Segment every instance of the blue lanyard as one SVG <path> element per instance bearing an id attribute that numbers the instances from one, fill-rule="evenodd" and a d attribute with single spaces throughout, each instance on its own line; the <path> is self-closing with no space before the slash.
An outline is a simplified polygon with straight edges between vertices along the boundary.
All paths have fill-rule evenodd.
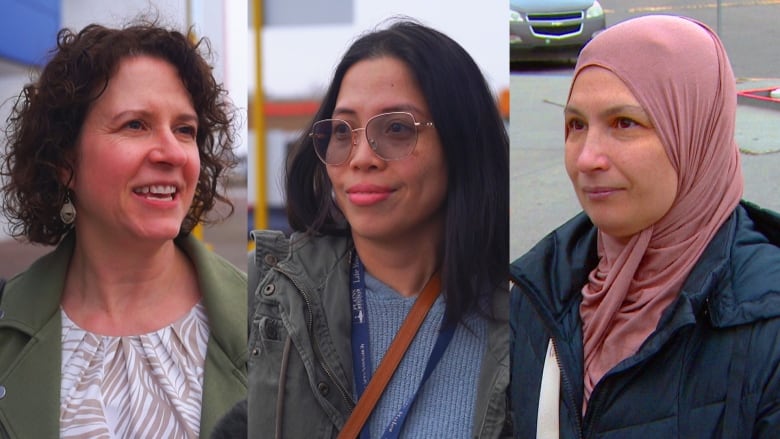
<path id="1" fill-rule="evenodd" d="M 370 344 L 365 292 L 365 268 L 355 252 L 352 262 L 350 273 L 351 284 L 350 289 L 350 295 L 352 319 L 352 354 L 357 394 L 358 398 L 363 394 L 373 374 L 373 368 L 371 362 Z M 388 425 L 382 437 L 384 439 L 398 438 L 411 408 L 420 390 L 440 361 L 455 332 L 454 326 L 444 330 L 440 330 L 429 358 L 420 383 L 417 389 Z M 370 439 L 370 430 L 366 424 L 361 431 L 360 439 Z"/>

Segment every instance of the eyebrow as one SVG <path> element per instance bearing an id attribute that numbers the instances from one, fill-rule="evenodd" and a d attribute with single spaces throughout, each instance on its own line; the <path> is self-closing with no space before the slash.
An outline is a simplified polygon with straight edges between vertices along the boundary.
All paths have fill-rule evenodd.
<path id="1" fill-rule="evenodd" d="M 633 115 L 638 114 L 649 119 L 649 115 L 641 106 L 635 105 L 615 105 L 617 106 L 610 107 L 605 110 L 600 112 L 598 116 L 605 117 L 613 116 L 617 114 L 629 114 Z M 582 117 L 585 114 L 575 106 L 566 105 L 564 108 L 564 114 L 571 114 Z"/>
<path id="2" fill-rule="evenodd" d="M 139 116 L 145 118 L 153 117 L 155 112 L 142 109 L 129 109 L 127 110 L 123 110 L 112 116 L 110 120 L 115 122 L 126 117 L 132 117 Z M 197 113 L 183 112 L 176 115 L 174 118 L 177 122 L 185 122 L 198 124 L 199 120 Z"/>
<path id="3" fill-rule="evenodd" d="M 197 114 L 193 113 L 180 113 L 175 119 L 179 121 L 193 123 L 197 125 L 199 122 L 199 118 Z"/>
<path id="4" fill-rule="evenodd" d="M 409 112 L 414 114 L 423 115 L 427 113 L 422 110 L 418 107 L 412 104 L 399 104 L 381 108 L 379 112 L 375 114 L 380 114 L 392 112 Z M 333 111 L 332 115 L 356 115 L 357 111 L 353 109 L 346 107 L 336 107 Z"/>

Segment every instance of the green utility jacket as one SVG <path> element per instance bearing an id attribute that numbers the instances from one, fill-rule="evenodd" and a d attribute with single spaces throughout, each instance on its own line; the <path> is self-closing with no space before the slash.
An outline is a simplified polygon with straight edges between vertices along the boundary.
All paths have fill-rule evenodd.
<path id="1" fill-rule="evenodd" d="M 335 438 L 355 406 L 351 346 L 351 307 L 347 291 L 349 284 L 349 257 L 352 246 L 348 238 L 331 236 L 311 237 L 295 234 L 290 239 L 274 231 L 255 231 L 256 250 L 249 274 L 251 305 L 248 416 L 249 438 Z M 493 297 L 494 320 L 488 323 L 488 346 L 483 358 L 477 390 L 472 437 L 486 439 L 511 435 L 511 418 L 508 405 L 509 365 L 508 293 L 497 293 Z"/>
<path id="2" fill-rule="evenodd" d="M 61 326 L 60 299 L 68 266 L 75 244 L 75 235 L 71 232 L 55 250 L 39 259 L 27 270 L 9 280 L 0 301 L 0 438 L 59 438 L 59 426 L 61 371 Z M 246 369 L 247 353 L 246 320 L 246 275 L 226 261 L 207 249 L 192 236 L 179 239 L 175 242 L 189 257 L 195 266 L 209 322 L 210 332 L 205 363 L 200 437 L 207 438 L 217 421 L 233 404 L 245 397 L 247 384 Z"/>

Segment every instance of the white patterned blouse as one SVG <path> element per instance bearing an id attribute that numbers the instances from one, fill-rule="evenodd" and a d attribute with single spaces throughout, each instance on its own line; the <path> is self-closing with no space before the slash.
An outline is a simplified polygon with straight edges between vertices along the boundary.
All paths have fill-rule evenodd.
<path id="1" fill-rule="evenodd" d="M 79 327 L 62 311 L 62 372 L 60 406 L 60 430 L 62 438 L 197 438 L 199 434 L 204 364 L 209 333 L 207 317 L 204 306 L 199 303 L 182 318 L 166 327 L 147 334 L 128 336 L 109 336 L 90 333 Z"/>

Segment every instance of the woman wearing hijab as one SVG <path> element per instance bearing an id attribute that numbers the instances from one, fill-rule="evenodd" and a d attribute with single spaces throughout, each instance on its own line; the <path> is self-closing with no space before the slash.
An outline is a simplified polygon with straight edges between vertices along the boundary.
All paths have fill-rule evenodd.
<path id="1" fill-rule="evenodd" d="M 721 438 L 777 437 L 780 426 L 780 216 L 740 200 L 743 187 L 738 148 L 734 140 L 736 101 L 735 80 L 722 44 L 709 27 L 688 18 L 650 15 L 613 26 L 588 44 L 579 57 L 565 110 L 565 164 L 584 212 L 554 231 L 511 266 L 512 289 L 511 324 L 513 334 L 511 395 L 518 437 L 642 437 Z"/>
<path id="2" fill-rule="evenodd" d="M 508 140 L 495 101 L 477 65 L 462 47 L 442 33 L 407 19 L 358 37 L 342 58 L 310 129 L 289 155 L 286 180 L 288 216 L 295 232 L 290 238 L 274 232 L 254 231 L 257 248 L 249 268 L 251 313 L 248 414 L 249 437 L 330 438 L 340 433 L 372 379 L 406 317 L 423 297 L 437 297 L 360 433 L 360 438 L 407 437 L 488 438 L 506 436 L 509 363 L 508 293 L 500 258 L 508 258 Z"/>

